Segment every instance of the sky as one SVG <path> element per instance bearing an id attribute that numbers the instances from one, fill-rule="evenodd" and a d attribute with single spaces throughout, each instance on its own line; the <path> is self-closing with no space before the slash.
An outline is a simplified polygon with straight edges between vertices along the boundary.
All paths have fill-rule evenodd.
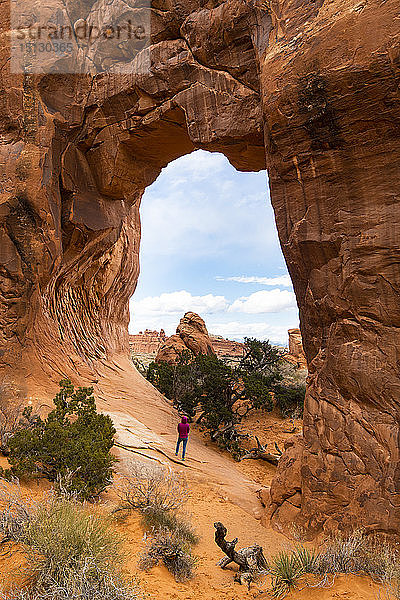
<path id="1" fill-rule="evenodd" d="M 269 340 L 274 343 L 287 345 L 287 329 L 298 326 L 298 312 L 293 290 L 279 243 L 269 193 L 266 172 L 250 173 L 238 172 L 222 154 L 197 150 L 170 163 L 143 195 L 141 206 L 142 238 L 140 256 L 140 274 L 137 288 L 130 304 L 130 333 L 136 333 L 147 328 L 154 330 L 164 329 L 168 335 L 174 334 L 182 314 L 190 310 L 198 313 L 205 320 L 209 333 L 240 341 L 246 336 Z"/>

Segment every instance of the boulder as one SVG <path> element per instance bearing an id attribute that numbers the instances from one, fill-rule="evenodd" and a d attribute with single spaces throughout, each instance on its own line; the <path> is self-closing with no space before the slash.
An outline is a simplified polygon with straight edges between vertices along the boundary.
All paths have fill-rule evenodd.
<path id="1" fill-rule="evenodd" d="M 175 363 L 178 359 L 181 352 L 185 350 L 191 351 L 195 356 L 199 354 L 211 355 L 215 354 L 204 320 L 197 314 L 193 312 L 187 312 L 181 319 L 176 331 L 176 335 L 167 338 L 158 351 L 156 358 L 156 362 L 167 362 L 171 364 Z"/>
<path id="2" fill-rule="evenodd" d="M 184 342 L 178 334 L 166 338 L 165 342 L 161 345 L 156 356 L 155 360 L 157 363 L 166 362 L 169 364 L 175 364 L 179 358 L 179 356 L 183 351 L 187 351 L 188 349 Z"/>

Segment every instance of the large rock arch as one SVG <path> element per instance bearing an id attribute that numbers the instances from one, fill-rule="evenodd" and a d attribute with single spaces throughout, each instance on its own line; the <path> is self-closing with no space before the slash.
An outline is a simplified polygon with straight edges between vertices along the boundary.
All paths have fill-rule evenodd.
<path id="1" fill-rule="evenodd" d="M 2 44 L 0 80 L 1 185 L 0 206 L 0 370 L 31 390 L 44 390 L 62 374 L 94 384 L 105 370 L 111 380 L 128 350 L 128 300 L 136 286 L 140 235 L 139 206 L 141 195 L 166 163 L 196 148 L 222 151 L 239 170 L 258 170 L 267 165 L 279 236 L 298 299 L 304 343 L 310 369 L 303 438 L 295 440 L 282 460 L 272 491 L 273 522 L 279 527 L 293 521 L 315 533 L 323 527 L 349 527 L 354 521 L 376 530 L 395 531 L 398 527 L 399 485 L 399 260 L 400 226 L 399 203 L 399 41 L 395 3 L 342 1 L 301 3 L 294 0 L 203 2 L 186 2 L 154 2 L 150 73 L 139 75 L 60 76 L 10 75 L 8 47 Z M 7 6 L 2 4 L 2 40 L 9 29 Z"/>

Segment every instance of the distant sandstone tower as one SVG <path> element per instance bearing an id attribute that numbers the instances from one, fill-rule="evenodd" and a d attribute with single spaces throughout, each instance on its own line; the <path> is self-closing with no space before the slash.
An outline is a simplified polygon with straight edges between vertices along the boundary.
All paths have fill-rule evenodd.
<path id="1" fill-rule="evenodd" d="M 172 365 L 178 358 L 180 353 L 185 350 L 190 350 L 196 355 L 201 354 L 211 355 L 215 354 L 204 320 L 197 314 L 193 312 L 187 312 L 181 319 L 179 324 L 176 330 L 176 334 L 166 339 L 165 343 L 162 344 L 156 356 L 156 362 L 166 362 Z"/>
<path id="2" fill-rule="evenodd" d="M 307 362 L 303 347 L 301 334 L 300 329 L 296 328 L 288 329 L 289 341 L 289 356 L 296 364 L 300 368 L 307 368 Z"/>

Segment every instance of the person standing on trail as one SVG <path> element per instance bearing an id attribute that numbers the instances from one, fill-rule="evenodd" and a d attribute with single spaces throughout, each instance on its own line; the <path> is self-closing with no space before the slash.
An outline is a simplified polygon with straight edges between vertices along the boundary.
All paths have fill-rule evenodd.
<path id="1" fill-rule="evenodd" d="M 178 456 L 179 448 L 182 442 L 182 460 L 185 460 L 186 447 L 187 445 L 190 428 L 187 417 L 183 416 L 181 421 L 178 425 L 177 430 L 178 428 L 178 438 L 176 447 L 176 451 L 175 455 Z"/>

